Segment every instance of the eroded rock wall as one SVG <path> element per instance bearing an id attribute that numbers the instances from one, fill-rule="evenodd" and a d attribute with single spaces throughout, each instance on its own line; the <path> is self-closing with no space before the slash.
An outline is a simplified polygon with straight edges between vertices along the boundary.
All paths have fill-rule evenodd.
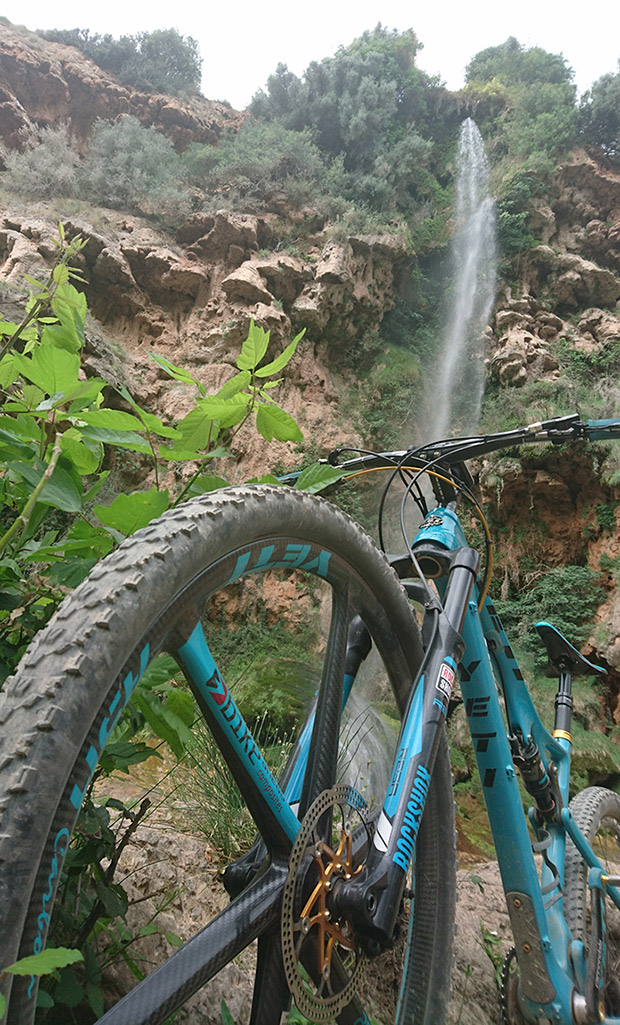
<path id="1" fill-rule="evenodd" d="M 86 141 L 96 118 L 113 119 L 122 114 L 131 114 L 147 126 L 154 126 L 173 141 L 176 148 L 185 149 L 192 141 L 212 144 L 216 142 L 224 126 L 240 127 L 245 114 L 233 110 L 225 104 L 210 101 L 198 96 L 186 99 L 142 92 L 119 84 L 114 77 L 89 60 L 76 48 L 52 42 L 2 19 L 0 23 L 0 167 L 7 152 L 14 149 L 22 150 L 38 139 L 43 128 L 68 123 L 78 143 Z"/>
<path id="2" fill-rule="evenodd" d="M 209 391 L 217 389 L 235 372 L 235 362 L 252 320 L 271 333 L 272 353 L 279 352 L 294 335 L 305 329 L 305 337 L 278 393 L 278 400 L 298 421 L 313 449 L 361 442 L 354 430 L 342 421 L 338 403 L 343 381 L 340 365 L 365 329 L 377 326 L 394 301 L 395 276 L 407 252 L 403 243 L 393 236 L 358 236 L 337 244 L 321 231 L 308 238 L 303 258 L 272 250 L 274 217 L 221 211 L 214 214 L 197 214 L 179 228 L 175 242 L 164 238 L 139 219 L 106 212 L 96 226 L 82 218 L 64 218 L 66 237 L 80 235 L 88 240 L 80 259 L 90 311 L 99 323 L 90 332 L 88 362 L 93 371 L 117 385 L 122 379 L 144 405 L 173 422 L 189 411 L 192 400 L 189 390 L 171 381 L 150 359 L 154 351 L 190 369 Z M 51 264 L 56 251 L 51 239 L 56 230 L 51 218 L 29 216 L 27 209 L 17 207 L 0 218 L 0 279 L 19 289 L 26 273 L 35 276 Z M 237 479 L 265 471 L 275 455 L 248 427 L 236 437 L 233 452 L 239 462 L 233 476 Z M 292 446 L 287 446 L 283 462 L 299 460 Z M 121 355 L 111 359 L 110 344 L 119 346 Z"/>

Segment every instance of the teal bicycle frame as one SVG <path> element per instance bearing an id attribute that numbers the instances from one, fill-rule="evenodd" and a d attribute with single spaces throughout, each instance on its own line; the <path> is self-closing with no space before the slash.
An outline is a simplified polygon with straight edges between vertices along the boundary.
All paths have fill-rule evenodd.
<path id="1" fill-rule="evenodd" d="M 589 886 L 602 888 L 602 866 L 573 820 L 568 807 L 571 743 L 567 736 L 555 737 L 544 727 L 535 708 L 497 612 L 488 597 L 478 610 L 477 584 L 473 587 L 460 632 L 465 646 L 459 671 L 460 685 L 508 907 L 519 965 L 520 1009 L 527 1021 L 568 1024 L 585 1019 L 578 994 L 584 993 L 586 969 L 583 944 L 572 937 L 562 912 L 566 836 L 570 837 L 590 869 Z M 535 741 L 547 771 L 555 776 L 561 801 L 559 820 L 538 821 L 532 807 L 528 816 L 536 837 L 534 849 L 525 816 L 507 731 Z M 440 507 L 431 512 L 413 544 L 413 552 L 431 546 L 455 552 L 467 545 L 455 511 Z M 615 887 L 606 887 L 607 894 L 620 909 L 620 894 Z M 535 850 L 544 856 L 540 880 L 534 855 Z M 620 1018 L 604 1017 L 605 1025 L 618 1025 Z M 498 685 L 504 695 L 505 715 L 500 701 Z"/>
<path id="2" fill-rule="evenodd" d="M 378 817 L 372 846 L 360 875 L 333 894 L 334 908 L 357 925 L 358 935 L 380 945 L 390 941 L 410 862 L 415 860 L 415 842 L 428 791 L 440 729 L 444 724 L 453 683 L 458 675 L 505 892 L 519 964 L 520 1009 L 527 1022 L 569 1025 L 588 1021 L 583 995 L 587 968 L 582 943 L 572 937 L 561 910 L 566 837 L 570 837 L 590 869 L 589 886 L 602 888 L 602 866 L 570 815 L 568 807 L 571 743 L 566 737 L 553 737 L 541 723 L 499 618 L 488 597 L 479 610 L 478 553 L 468 547 L 455 508 L 439 506 L 428 515 L 411 548 L 426 566 L 435 568 L 441 601 L 425 602 L 431 627 L 421 671 L 410 695 L 384 805 Z M 508 737 L 516 732 L 536 743 L 548 774 L 554 777 L 561 807 L 556 818 L 542 822 L 531 808 L 528 821 L 536 837 L 533 846 Z M 294 840 L 299 824 L 294 812 L 301 798 L 302 784 L 311 744 L 315 716 L 309 716 L 281 786 L 269 775 L 271 813 L 283 836 Z M 349 644 L 342 699 L 345 705 L 367 647 Z M 193 677 L 215 678 L 215 668 L 208 652 L 193 651 L 198 663 L 192 667 L 192 640 L 183 654 Z M 212 710 L 231 732 L 229 703 L 216 699 Z M 413 574 L 410 557 L 392 560 L 396 570 L 405 580 Z M 620 909 L 620 893 L 609 885 L 605 891 Z M 420 600 L 420 584 L 404 584 Z M 543 856 L 541 878 L 536 865 L 535 851 Z M 606 1025 L 620 1025 L 620 1018 L 604 1018 Z M 230 742 L 240 739 L 233 730 Z M 498 685 L 504 697 L 503 710 Z"/>

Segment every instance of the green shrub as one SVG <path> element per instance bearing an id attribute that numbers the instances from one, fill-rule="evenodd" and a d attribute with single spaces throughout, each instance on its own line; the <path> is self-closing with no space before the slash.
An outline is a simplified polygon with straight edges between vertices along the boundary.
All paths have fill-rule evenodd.
<path id="1" fill-rule="evenodd" d="M 609 339 L 600 349 L 589 352 L 575 349 L 571 343 L 571 339 L 563 335 L 552 347 L 561 366 L 569 377 L 586 384 L 592 385 L 607 376 L 616 378 L 620 372 L 620 339 Z"/>
<path id="2" fill-rule="evenodd" d="M 224 134 L 217 146 L 192 146 L 182 159 L 188 179 L 199 188 L 213 191 L 224 187 L 236 197 L 264 197 L 292 182 L 320 182 L 325 171 L 324 162 L 308 131 L 293 131 L 276 122 L 263 122 L 248 118 L 238 132 L 230 131 Z"/>
<path id="3" fill-rule="evenodd" d="M 503 44 L 485 49 L 474 56 L 466 68 L 466 80 L 471 87 L 479 88 L 492 83 L 505 87 L 506 104 L 503 115 L 496 123 L 494 146 L 501 151 L 527 159 L 542 153 L 553 157 L 572 145 L 577 139 L 577 119 L 575 107 L 575 89 L 572 71 L 561 54 L 552 54 L 538 47 L 526 48 L 511 36 Z"/>
<path id="4" fill-rule="evenodd" d="M 32 146 L 23 152 L 14 151 L 8 154 L 5 161 L 6 169 L 3 182 L 6 188 L 30 198 L 70 197 L 76 195 L 78 176 L 79 157 L 72 142 L 68 125 L 62 125 L 56 128 L 47 127 L 42 130 L 40 142 Z"/>
<path id="5" fill-rule="evenodd" d="M 136 45 L 136 55 L 124 63 L 119 73 L 119 77 L 122 82 L 147 90 L 154 90 L 166 93 L 177 94 L 185 92 L 198 92 L 200 83 L 202 62 L 196 40 L 191 37 L 184 38 L 175 28 L 141 33 L 135 37 Z"/>
<path id="6" fill-rule="evenodd" d="M 512 631 L 521 636 L 525 649 L 536 653 L 538 665 L 546 664 L 546 654 L 534 628 L 536 622 L 545 620 L 550 622 L 577 648 L 587 639 L 592 618 L 605 595 L 598 576 L 589 567 L 569 565 L 546 570 L 528 591 L 521 593 L 510 599 L 496 602 L 499 613 L 506 626 L 508 633 Z"/>
<path id="7" fill-rule="evenodd" d="M 466 81 L 470 83 L 475 82 L 488 83 L 496 79 L 505 85 L 538 85 L 545 83 L 559 84 L 569 82 L 573 76 L 573 72 L 567 65 L 565 58 L 560 54 L 552 54 L 538 47 L 525 48 L 515 37 L 509 37 L 504 43 L 484 49 L 475 55 L 466 67 Z"/>
<path id="8" fill-rule="evenodd" d="M 180 186 L 180 164 L 171 142 L 152 127 L 146 128 L 132 115 L 123 115 L 115 122 L 100 120 L 95 122 L 88 150 L 79 172 L 79 196 L 105 206 L 148 214 L 157 212 L 162 194 L 175 189 L 179 198 L 177 220 L 181 220 L 190 209 L 189 199 Z"/>
<path id="9" fill-rule="evenodd" d="M 192 196 L 183 179 L 184 169 L 170 141 L 153 127 L 144 127 L 136 117 L 122 114 L 117 121 L 96 120 L 84 158 L 81 162 L 73 146 L 68 126 L 43 129 L 40 143 L 22 153 L 13 152 L 7 157 L 4 183 L 7 188 L 27 197 L 40 198 L 71 198 L 85 199 L 99 205 L 152 217 L 168 227 L 176 227 L 192 211 Z"/>

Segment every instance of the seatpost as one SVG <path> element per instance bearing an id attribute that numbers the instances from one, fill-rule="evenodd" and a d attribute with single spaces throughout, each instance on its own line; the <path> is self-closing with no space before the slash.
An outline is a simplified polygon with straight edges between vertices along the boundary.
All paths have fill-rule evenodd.
<path id="1" fill-rule="evenodd" d="M 571 693 L 572 683 L 572 673 L 569 665 L 565 664 L 560 668 L 558 689 L 555 700 L 555 708 L 554 737 L 562 737 L 571 740 L 571 728 L 573 701 Z"/>

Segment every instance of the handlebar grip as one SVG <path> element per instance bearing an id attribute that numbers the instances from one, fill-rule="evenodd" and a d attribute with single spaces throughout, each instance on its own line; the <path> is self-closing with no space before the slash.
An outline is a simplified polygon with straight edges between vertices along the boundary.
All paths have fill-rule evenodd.
<path id="1" fill-rule="evenodd" d="M 587 436 L 590 441 L 620 438 L 620 419 L 614 417 L 613 419 L 591 420 L 587 420 Z"/>

